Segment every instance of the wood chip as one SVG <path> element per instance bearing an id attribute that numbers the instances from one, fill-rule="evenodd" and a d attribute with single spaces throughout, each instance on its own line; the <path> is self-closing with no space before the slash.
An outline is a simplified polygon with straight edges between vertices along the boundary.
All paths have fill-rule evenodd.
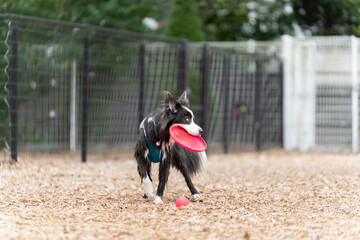
<path id="1" fill-rule="evenodd" d="M 206 172 L 193 178 L 194 184 L 201 193 L 202 198 L 181 209 L 175 207 L 175 200 L 180 196 L 191 196 L 182 175 L 172 169 L 165 193 L 163 205 L 156 205 L 150 200 L 143 200 L 136 165 L 131 152 L 111 152 L 91 154 L 87 163 L 83 164 L 77 154 L 64 153 L 54 154 L 26 154 L 19 164 L 11 164 L 4 160 L 0 163 L 0 239 L 243 239 L 356 239 L 360 234 L 360 159 L 358 155 L 346 154 L 312 153 L 296 153 L 275 149 L 259 153 L 249 152 L 228 155 L 214 154 L 210 155 Z M 154 166 L 154 188 L 157 183 L 157 171 Z"/>

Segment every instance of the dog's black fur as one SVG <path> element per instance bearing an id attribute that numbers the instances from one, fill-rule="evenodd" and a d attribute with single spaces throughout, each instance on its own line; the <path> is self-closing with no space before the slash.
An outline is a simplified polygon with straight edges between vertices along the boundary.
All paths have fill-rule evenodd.
<path id="1" fill-rule="evenodd" d="M 163 156 L 159 165 L 159 182 L 154 203 L 163 203 L 162 200 L 165 186 L 167 182 L 171 165 L 179 170 L 183 175 L 193 197 L 200 197 L 199 193 L 193 185 L 191 178 L 194 174 L 198 173 L 203 168 L 206 161 L 206 156 L 205 152 L 199 153 L 187 150 L 176 143 L 171 139 L 169 132 L 170 127 L 175 124 L 180 125 L 191 134 L 196 135 L 201 135 L 202 129 L 193 122 L 193 114 L 189 107 L 189 102 L 185 91 L 177 100 L 168 92 L 164 92 L 164 107 L 156 110 L 149 114 L 144 120 L 144 126 L 148 140 L 160 149 L 158 150 L 163 150 Z M 145 140 L 144 132 L 141 128 L 139 131 L 138 140 L 135 150 L 135 156 L 138 166 L 138 172 L 141 178 L 144 192 L 144 198 L 152 197 L 151 161 L 146 157 L 149 150 L 148 146 Z"/>

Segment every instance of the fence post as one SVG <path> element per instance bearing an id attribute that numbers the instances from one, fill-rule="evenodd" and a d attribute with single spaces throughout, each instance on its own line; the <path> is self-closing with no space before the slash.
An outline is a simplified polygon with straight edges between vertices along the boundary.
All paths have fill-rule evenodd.
<path id="1" fill-rule="evenodd" d="M 303 67 L 297 65 L 297 71 L 302 70 L 296 74 L 298 81 L 302 85 L 297 84 L 298 95 L 299 106 L 297 114 L 300 118 L 298 121 L 299 125 L 298 140 L 298 149 L 303 152 L 307 151 L 315 146 L 316 118 L 316 83 L 315 72 L 316 46 L 315 42 L 311 41 L 306 42 L 301 44 L 302 50 L 301 60 L 303 63 Z"/>
<path id="2" fill-rule="evenodd" d="M 230 77 L 230 65 L 228 57 L 224 57 L 223 68 L 223 92 L 224 104 L 223 125 L 223 150 L 226 155 L 228 153 L 229 145 L 229 130 L 228 132 L 229 126 L 229 93 L 230 87 L 229 89 Z"/>
<path id="3" fill-rule="evenodd" d="M 351 68 L 352 90 L 352 152 L 357 154 L 358 150 L 359 136 L 358 129 L 359 125 L 358 120 L 359 122 L 358 97 L 359 97 L 358 90 L 358 40 L 355 36 L 351 36 Z"/>
<path id="4" fill-rule="evenodd" d="M 88 54 L 89 48 L 89 40 L 88 36 L 84 36 L 84 48 L 83 67 L 83 71 L 82 92 L 82 143 L 81 147 L 82 155 L 82 162 L 86 162 L 87 150 L 88 128 L 88 70 L 89 52 Z"/>
<path id="5" fill-rule="evenodd" d="M 14 27 L 12 30 L 12 47 L 11 80 L 11 103 L 10 101 L 11 134 L 10 148 L 11 152 L 11 159 L 18 162 L 18 148 L 17 150 L 18 142 L 18 28 Z"/>
<path id="6" fill-rule="evenodd" d="M 284 148 L 284 84 L 283 67 L 283 63 L 281 59 L 278 59 L 279 63 L 278 73 L 280 85 L 280 103 L 279 103 L 281 115 L 280 122 L 281 129 L 280 132 L 280 143 L 282 148 Z"/>
<path id="7" fill-rule="evenodd" d="M 188 43 L 185 39 L 181 44 L 178 55 L 178 83 L 177 87 L 178 95 L 181 95 L 188 87 L 188 64 L 189 60 L 188 55 Z"/>
<path id="8" fill-rule="evenodd" d="M 255 82 L 255 101 L 254 106 L 255 104 L 254 115 L 254 119 L 255 137 L 255 141 L 256 149 L 258 152 L 261 148 L 261 131 L 262 125 L 261 120 L 262 122 L 261 109 L 261 79 L 260 66 L 260 62 L 257 58 L 255 61 L 256 63 Z"/>
<path id="9" fill-rule="evenodd" d="M 144 99 L 145 79 L 145 46 L 144 42 L 141 42 L 140 44 L 139 55 L 139 66 L 140 70 L 139 77 L 139 94 L 138 113 L 138 123 L 140 124 L 144 117 Z"/>
<path id="10" fill-rule="evenodd" d="M 76 85 L 77 87 L 76 80 L 77 75 L 76 70 L 76 62 L 75 57 L 72 62 L 71 73 L 71 92 L 70 111 L 70 149 L 72 152 L 76 151 L 76 104 L 76 90 L 77 92 Z"/>
<path id="11" fill-rule="evenodd" d="M 298 102 L 296 96 L 297 83 L 295 77 L 295 67 L 302 67 L 297 65 L 296 57 L 298 52 L 298 47 L 294 38 L 285 34 L 282 38 L 282 49 L 283 71 L 283 145 L 285 150 L 292 150 L 296 149 L 298 145 L 297 141 L 298 137 L 297 110 Z M 296 64 L 294 63 L 296 60 Z"/>
<path id="12" fill-rule="evenodd" d="M 203 48 L 202 57 L 202 88 L 201 92 L 202 110 L 202 121 L 201 125 L 204 130 L 204 132 L 202 136 L 205 140 L 207 140 L 208 134 L 207 132 L 208 128 L 208 122 L 209 102 L 209 81 L 210 63 L 209 48 L 207 44 L 204 44 Z"/>

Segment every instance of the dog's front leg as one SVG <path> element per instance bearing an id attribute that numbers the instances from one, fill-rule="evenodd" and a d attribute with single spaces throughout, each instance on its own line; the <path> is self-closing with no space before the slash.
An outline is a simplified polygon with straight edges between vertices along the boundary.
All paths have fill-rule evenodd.
<path id="1" fill-rule="evenodd" d="M 151 175 L 150 171 L 151 169 L 151 165 L 150 161 L 146 158 L 148 151 L 146 144 L 143 133 L 141 133 L 140 136 L 139 140 L 136 146 L 135 153 L 135 157 L 138 164 L 138 172 L 141 178 L 142 188 L 144 192 L 144 194 L 143 198 L 153 197 L 154 193 L 153 194 L 153 189 Z"/>
<path id="2" fill-rule="evenodd" d="M 140 177 L 141 175 L 142 188 L 144 192 L 144 194 L 143 198 L 153 197 L 153 189 L 151 176 L 150 171 L 150 164 L 147 159 L 144 158 L 137 161 L 141 164 L 138 164 L 138 170 Z"/>
<path id="3" fill-rule="evenodd" d="M 169 153 L 169 151 L 167 151 L 165 155 L 160 164 L 159 169 L 159 184 L 157 190 L 157 192 L 155 198 L 154 203 L 159 204 L 163 204 L 163 203 L 162 199 L 166 183 L 167 183 L 170 171 L 170 161 L 171 157 Z"/>

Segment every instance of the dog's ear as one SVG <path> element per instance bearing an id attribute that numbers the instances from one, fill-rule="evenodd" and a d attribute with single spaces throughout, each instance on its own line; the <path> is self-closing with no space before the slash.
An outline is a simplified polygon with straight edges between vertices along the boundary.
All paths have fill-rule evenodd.
<path id="1" fill-rule="evenodd" d="M 180 97 L 179 96 L 178 101 L 182 106 L 189 107 L 189 101 L 187 96 L 187 92 L 185 90 Z"/>
<path id="2" fill-rule="evenodd" d="M 165 91 L 164 94 L 164 104 L 165 108 L 168 113 L 176 113 L 177 111 L 177 102 L 176 100 L 169 92 Z"/>

